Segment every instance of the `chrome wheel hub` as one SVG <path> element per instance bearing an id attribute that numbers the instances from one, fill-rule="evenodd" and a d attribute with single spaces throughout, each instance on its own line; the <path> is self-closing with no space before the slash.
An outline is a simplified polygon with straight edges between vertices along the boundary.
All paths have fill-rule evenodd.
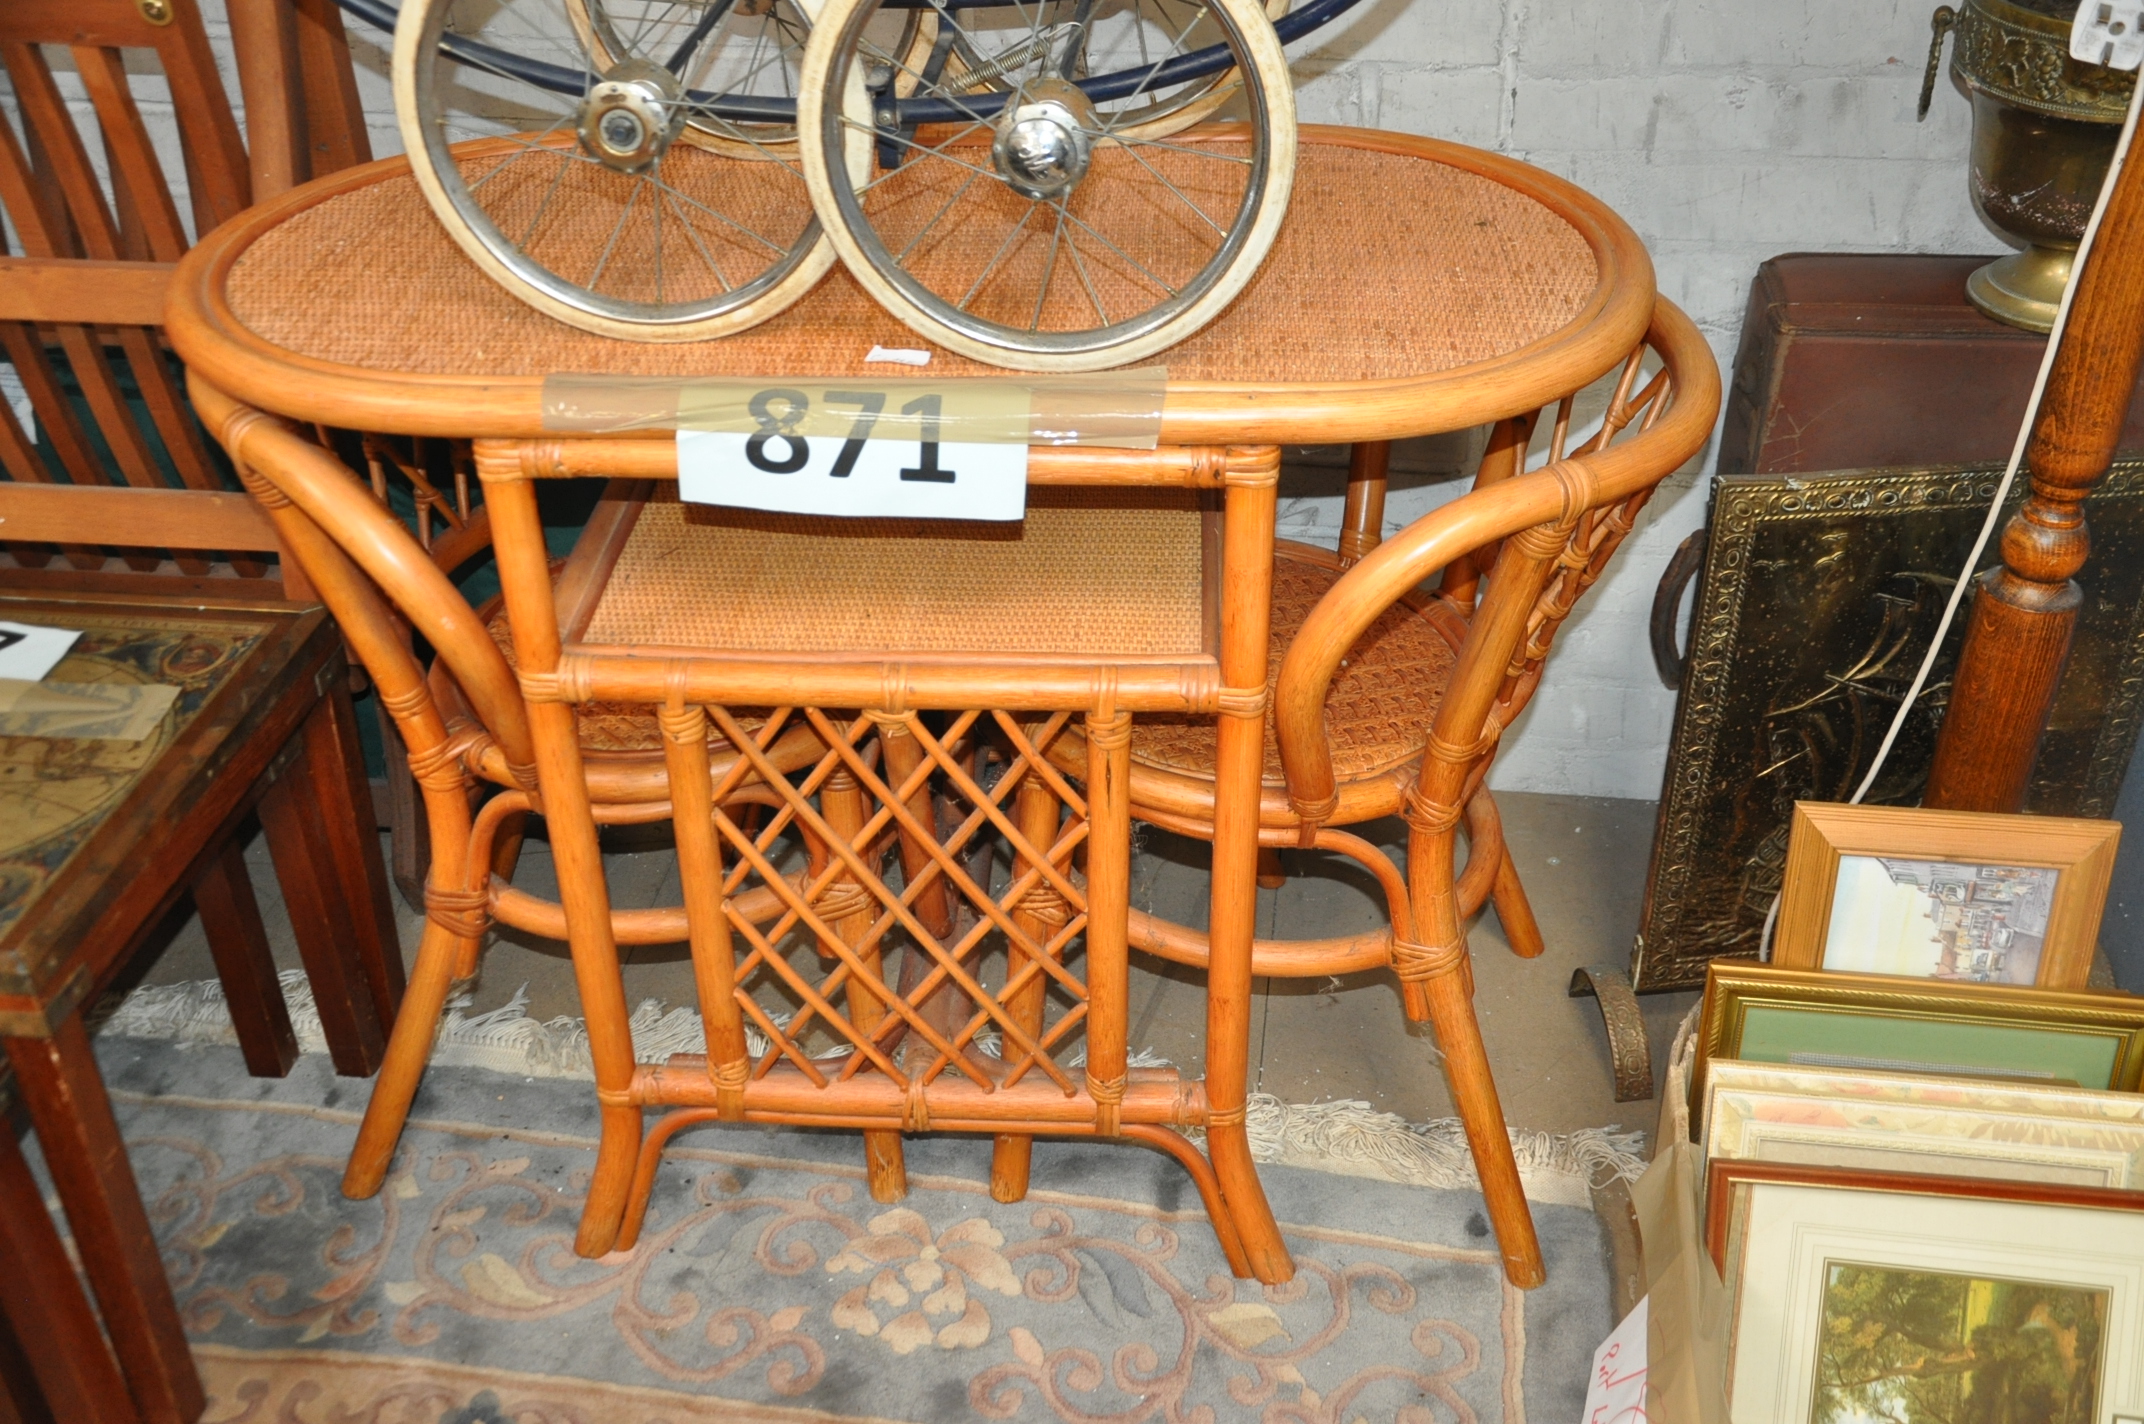
<path id="1" fill-rule="evenodd" d="M 1031 84 L 1017 101 L 1008 103 L 998 119 L 992 150 L 993 166 L 1006 183 L 1023 196 L 1037 201 L 1056 199 L 1072 190 L 1087 171 L 1098 126 L 1092 104 L 1076 86 L 1057 78 Z"/>
<path id="2" fill-rule="evenodd" d="M 657 160 L 684 124 L 683 90 L 675 76 L 659 65 L 636 58 L 612 67 L 589 91 L 581 106 L 577 129 L 582 148 L 607 167 L 623 173 L 638 173 Z"/>

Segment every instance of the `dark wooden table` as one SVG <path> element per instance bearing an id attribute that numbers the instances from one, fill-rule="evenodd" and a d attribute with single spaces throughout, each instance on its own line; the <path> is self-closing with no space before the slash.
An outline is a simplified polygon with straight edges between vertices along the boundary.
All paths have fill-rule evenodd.
<path id="1" fill-rule="evenodd" d="M 45 1405 L 58 1420 L 192 1424 L 206 1400 L 96 1063 L 82 1014 L 136 959 L 156 926 L 188 894 L 200 912 L 250 1070 L 266 1077 L 288 1072 L 297 1048 L 239 845 L 239 831 L 259 814 L 338 1073 L 367 1076 L 377 1068 L 403 989 L 403 969 L 357 737 L 341 638 L 321 608 L 261 600 L 0 593 L 0 619 L 84 630 L 47 682 L 176 684 L 180 695 L 158 730 L 139 743 L 0 735 L 0 1038 L 60 1196 L 97 1309 L 91 1314 L 12 1133 L 0 1133 L 0 1305 Z"/>

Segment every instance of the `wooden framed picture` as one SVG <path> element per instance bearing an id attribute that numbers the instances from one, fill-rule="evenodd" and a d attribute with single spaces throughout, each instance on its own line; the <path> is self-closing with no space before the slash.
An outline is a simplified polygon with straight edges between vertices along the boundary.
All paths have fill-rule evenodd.
<path id="1" fill-rule="evenodd" d="M 1701 1138 L 1707 1161 L 1762 1161 L 1932 1175 L 1990 1177 L 2078 1186 L 2144 1190 L 2144 1095 L 1950 1077 L 1776 1065 L 1724 1059 L 1711 1065 Z"/>
<path id="2" fill-rule="evenodd" d="M 2134 1092 L 2144 1072 L 2144 998 L 1994 985 L 1922 981 L 1716 960 L 1709 965 L 1692 1086 L 1693 1107 L 1706 1102 L 1709 1065 L 1715 1060 L 1736 1059 L 1789 1066 L 1911 1073 Z"/>
<path id="3" fill-rule="evenodd" d="M 2096 951 L 2098 929 L 2120 835 L 2119 822 L 1807 802 L 1795 803 L 1771 961 L 1775 965 L 1942 981 L 2080 989 L 2086 985 Z"/>
<path id="4" fill-rule="evenodd" d="M 1724 1162 L 1712 1173 L 1707 1196 L 1707 1245 L 1728 1288 L 1730 1331 L 1728 1394 L 1735 1424 L 1806 1424 L 1812 1420 L 1986 1420 L 1998 1424 L 2117 1420 L 2144 1414 L 2144 1193 L 1758 1163 Z"/>

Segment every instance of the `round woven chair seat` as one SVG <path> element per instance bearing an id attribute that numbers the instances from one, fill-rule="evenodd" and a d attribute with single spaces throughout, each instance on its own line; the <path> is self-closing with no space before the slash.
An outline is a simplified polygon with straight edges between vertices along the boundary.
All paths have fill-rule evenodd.
<path id="1" fill-rule="evenodd" d="M 1375 776 L 1416 759 L 1425 747 L 1467 625 L 1452 606 L 1428 597 L 1411 597 L 1387 609 L 1351 650 L 1334 679 L 1325 708 L 1335 773 L 1342 781 Z M 1271 606 L 1263 776 L 1268 787 L 1285 785 L 1270 702 L 1282 659 L 1307 616 L 1344 572 L 1333 552 L 1284 541 L 1277 544 Z M 1135 716 L 1130 753 L 1134 764 L 1200 779 L 1212 779 L 1217 731 L 1212 718 Z"/>

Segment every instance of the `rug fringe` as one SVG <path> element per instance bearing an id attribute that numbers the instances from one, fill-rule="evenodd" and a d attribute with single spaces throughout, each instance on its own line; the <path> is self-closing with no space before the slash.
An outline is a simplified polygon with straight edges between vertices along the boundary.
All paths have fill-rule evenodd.
<path id="1" fill-rule="evenodd" d="M 1289 1105 L 1270 1093 L 1251 1094 L 1246 1121 L 1254 1159 L 1432 1188 L 1473 1189 L 1479 1185 L 1460 1120 L 1450 1117 L 1416 1125 L 1358 1100 Z M 525 984 L 505 1005 L 472 1015 L 468 993 L 450 1000 L 434 1045 L 433 1062 L 528 1077 L 590 1079 L 593 1075 L 585 1020 L 565 1014 L 544 1022 L 529 1016 Z M 1562 1135 L 1513 1130 L 1513 1149 L 1529 1199 L 1588 1206 L 1591 1191 L 1617 1180 L 1635 1181 L 1645 1168 L 1643 1132 L 1595 1128 Z M 137 988 L 97 1026 L 98 1033 L 205 1045 L 237 1043 L 220 982 L 210 980 Z M 695 1009 L 642 1000 L 629 1019 L 637 1061 L 660 1064 L 674 1054 L 705 1053 L 704 1023 Z M 328 1049 L 306 974 L 294 968 L 279 975 L 301 1052 L 326 1053 Z M 1133 1067 L 1168 1067 L 1169 1060 L 1141 1049 L 1129 1059 Z M 766 1051 L 767 1041 L 748 1025 L 747 1044 L 754 1056 Z M 999 1043 L 990 1035 L 977 1035 L 978 1050 L 997 1057 Z M 1082 1066 L 1082 1048 L 1064 1066 Z"/>

